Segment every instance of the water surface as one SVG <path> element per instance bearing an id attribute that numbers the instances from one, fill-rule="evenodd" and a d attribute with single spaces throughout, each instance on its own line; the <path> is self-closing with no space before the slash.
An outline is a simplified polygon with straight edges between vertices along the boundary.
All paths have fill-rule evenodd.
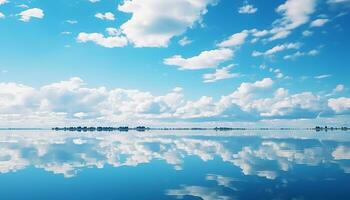
<path id="1" fill-rule="evenodd" d="M 101 200 L 124 199 L 152 200 L 171 199 L 192 199 L 215 200 L 249 199 L 350 199 L 350 132 L 276 131 L 233 131 L 229 132 L 195 131 L 114 132 L 84 133 L 41 131 L 0 131 L 0 199 L 5 200 L 30 199 L 96 199 Z"/>

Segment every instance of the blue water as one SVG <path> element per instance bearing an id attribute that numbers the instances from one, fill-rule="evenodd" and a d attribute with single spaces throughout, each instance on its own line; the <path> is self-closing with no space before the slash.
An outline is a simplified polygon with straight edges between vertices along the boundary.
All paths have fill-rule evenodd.
<path id="1" fill-rule="evenodd" d="M 350 199 L 350 132 L 277 131 L 238 131 L 226 132 L 204 131 L 167 131 L 114 133 L 73 133 L 42 131 L 0 131 L 0 200 L 32 199 L 37 200 L 45 199 L 56 200 L 94 199 L 101 200 L 124 199 L 151 200 L 174 199 L 192 199 L 215 200 L 246 199 Z"/>

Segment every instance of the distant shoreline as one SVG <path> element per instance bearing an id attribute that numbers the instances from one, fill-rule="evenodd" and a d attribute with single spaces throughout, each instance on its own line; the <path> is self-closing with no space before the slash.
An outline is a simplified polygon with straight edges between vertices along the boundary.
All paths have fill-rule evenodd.
<path id="1" fill-rule="evenodd" d="M 168 127 L 154 128 L 142 126 L 132 127 L 125 126 L 115 127 L 103 127 L 99 126 L 95 127 L 91 126 L 92 127 L 84 126 L 79 126 L 75 127 L 65 127 L 43 128 L 0 128 L 0 130 L 44 130 L 60 131 L 75 132 L 92 132 L 121 131 L 119 132 L 136 131 L 142 132 L 154 130 L 156 131 L 159 130 L 177 131 L 175 130 L 182 131 L 204 131 L 208 130 L 217 131 L 231 131 L 254 130 L 259 130 L 263 131 L 276 130 L 299 130 L 322 131 L 334 131 L 338 130 L 342 131 L 346 131 L 350 130 L 350 127 L 336 127 L 318 126 L 310 128 L 299 128 L 287 127 L 269 128 L 265 127 L 255 128 L 231 127 L 211 127 L 207 128 L 193 127 L 189 128 L 183 127 L 178 127 L 176 128 L 172 127 Z"/>

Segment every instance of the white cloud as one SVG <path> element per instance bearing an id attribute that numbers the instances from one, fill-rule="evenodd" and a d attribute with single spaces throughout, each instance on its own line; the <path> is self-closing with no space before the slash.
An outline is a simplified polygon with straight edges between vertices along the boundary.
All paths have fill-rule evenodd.
<path id="1" fill-rule="evenodd" d="M 107 31 L 108 35 L 112 36 L 116 36 L 121 35 L 121 31 L 118 29 L 112 27 L 108 27 L 107 29 L 106 27 L 106 33 Z"/>
<path id="2" fill-rule="evenodd" d="M 243 44 L 244 44 L 245 40 L 246 39 L 248 35 L 248 31 L 245 30 L 239 33 L 236 33 L 232 35 L 226 40 L 225 40 L 218 44 L 218 46 L 223 48 L 226 47 L 234 47 L 239 46 Z"/>
<path id="3" fill-rule="evenodd" d="M 261 80 L 251 83 L 244 82 L 239 86 L 237 90 L 230 95 L 233 99 L 239 100 L 242 99 L 242 100 L 251 97 L 256 90 L 263 90 L 269 88 L 273 85 L 274 81 L 270 78 L 265 78 Z"/>
<path id="4" fill-rule="evenodd" d="M 31 87 L 20 84 L 12 83 L 0 83 L 0 113 L 8 113 L 6 114 L 15 113 L 24 113 L 31 109 L 31 108 L 36 106 L 38 103 L 37 99 L 34 97 L 37 95 L 35 89 Z"/>
<path id="5" fill-rule="evenodd" d="M 308 23 L 310 19 L 310 15 L 314 13 L 317 2 L 317 0 L 287 0 L 276 8 L 276 12 L 282 15 L 282 17 L 276 20 L 272 24 L 272 28 L 269 30 L 263 30 L 259 31 L 255 29 L 251 30 L 251 32 L 254 37 L 251 42 L 254 43 L 258 41 L 262 37 L 269 37 L 263 40 L 264 42 L 277 40 L 287 38 L 293 31 L 295 29 L 299 27 L 304 24 Z M 305 34 L 309 34 L 306 31 Z"/>
<path id="6" fill-rule="evenodd" d="M 319 50 L 315 49 L 311 50 L 307 52 L 304 52 L 298 51 L 293 54 L 285 55 L 283 58 L 286 60 L 293 60 L 299 57 L 304 56 L 315 56 L 319 54 Z"/>
<path id="7" fill-rule="evenodd" d="M 81 32 L 77 37 L 77 42 L 81 43 L 92 42 L 93 42 L 101 46 L 108 48 L 122 47 L 126 46 L 128 42 L 126 38 L 127 37 L 119 36 L 110 36 L 106 37 L 102 34 L 98 33 L 89 33 Z M 110 34 L 112 33 L 111 31 L 113 30 L 107 29 L 108 33 Z"/>
<path id="8" fill-rule="evenodd" d="M 304 116 L 309 116 L 308 112 L 312 111 L 312 117 L 316 117 L 318 113 L 321 110 L 319 97 L 318 97 L 310 92 L 305 92 L 293 95 L 289 95 L 288 91 L 283 88 L 279 88 L 279 89 L 275 91 L 275 95 L 273 98 L 259 99 L 253 102 L 251 106 L 259 111 L 260 115 L 264 117 L 275 117 L 279 116 L 280 117 L 297 115 L 302 112 L 306 112 Z"/>
<path id="9" fill-rule="evenodd" d="M 0 19 L 4 19 L 5 17 L 5 16 L 1 11 L 0 13 Z"/>
<path id="10" fill-rule="evenodd" d="M 328 100 L 328 106 L 337 113 L 346 113 L 350 111 L 350 98 L 342 97 L 338 98 L 332 98 Z"/>
<path id="11" fill-rule="evenodd" d="M 189 39 L 187 38 L 189 37 L 184 36 L 186 37 L 184 37 L 177 42 L 182 46 L 185 46 L 192 43 L 193 41 Z"/>
<path id="12" fill-rule="evenodd" d="M 239 8 L 238 12 L 242 14 L 251 14 L 256 13 L 258 9 L 253 6 L 254 5 L 246 4 Z"/>
<path id="13" fill-rule="evenodd" d="M 94 3 L 100 2 L 102 0 L 89 0 L 89 2 Z"/>
<path id="14" fill-rule="evenodd" d="M 282 18 L 275 21 L 274 24 L 274 28 L 270 30 L 271 35 L 273 36 L 268 39 L 271 41 L 279 39 L 285 38 L 290 35 L 291 31 L 296 28 L 308 22 L 310 18 L 309 16 L 313 13 L 314 13 L 317 1 L 315 0 L 287 0 L 284 4 L 280 5 L 276 10 L 278 13 L 282 14 Z"/>
<path id="15" fill-rule="evenodd" d="M 280 69 L 275 69 L 274 71 L 276 78 L 280 79 L 284 77 L 284 76 Z"/>
<path id="16" fill-rule="evenodd" d="M 200 21 L 202 17 L 207 11 L 207 6 L 216 4 L 217 0 L 179 0 L 175 1 L 153 0 L 125 0 L 122 4 L 118 6 L 118 10 L 123 12 L 132 14 L 131 19 L 124 23 L 121 28 L 126 37 L 137 47 L 167 47 L 172 37 L 183 34 L 187 28 L 190 28 L 194 26 L 196 22 Z"/>
<path id="17" fill-rule="evenodd" d="M 308 37 L 312 35 L 313 33 L 313 32 L 306 30 L 302 32 L 302 34 L 304 37 Z"/>
<path id="18" fill-rule="evenodd" d="M 317 19 L 315 20 L 310 23 L 310 27 L 321 27 L 328 22 L 329 22 L 329 19 Z"/>
<path id="19" fill-rule="evenodd" d="M 250 31 L 254 37 L 261 37 L 265 36 L 269 34 L 269 31 L 265 30 L 261 30 L 254 29 L 250 30 Z"/>
<path id="20" fill-rule="evenodd" d="M 271 33 L 274 35 L 272 36 L 267 40 L 272 41 L 280 39 L 283 39 L 287 37 L 291 34 L 291 31 L 290 30 L 282 29 L 274 29 L 270 31 L 272 32 Z"/>
<path id="21" fill-rule="evenodd" d="M 179 67 L 179 69 L 184 70 L 194 70 L 210 68 L 214 68 L 218 66 L 219 64 L 229 60 L 233 57 L 234 53 L 231 49 L 223 48 L 221 49 L 217 49 L 208 51 L 204 51 L 199 54 L 199 55 L 192 57 L 188 58 L 184 58 L 180 55 L 176 55 L 169 58 L 164 59 L 163 63 L 167 65 L 171 65 Z"/>
<path id="22" fill-rule="evenodd" d="M 182 89 L 177 87 L 165 94 L 156 96 L 146 91 L 130 90 L 118 88 L 107 89 L 103 87 L 87 87 L 85 82 L 76 76 L 68 80 L 46 85 L 36 89 L 32 87 L 15 83 L 0 83 L 0 124 L 11 124 L 17 126 L 42 126 L 43 121 L 48 125 L 68 125 L 81 123 L 88 124 L 109 124 L 119 122 L 134 124 L 139 122 L 143 124 L 157 124 L 170 120 L 176 122 L 190 122 L 194 120 L 211 122 L 220 119 L 222 123 L 229 121 L 255 121 L 279 119 L 315 119 L 320 113 L 325 112 L 330 114 L 350 114 L 350 99 L 346 97 L 328 100 L 325 96 L 321 97 L 310 92 L 304 92 L 292 94 L 286 89 L 280 88 L 273 90 L 274 82 L 271 78 L 266 78 L 253 82 L 244 82 L 233 92 L 216 100 L 210 96 L 202 96 L 194 100 L 185 100 Z M 219 76 L 209 77 L 217 80 Z"/>
<path id="23" fill-rule="evenodd" d="M 191 119 L 207 117 L 212 117 L 217 116 L 221 112 L 219 106 L 218 108 L 212 97 L 206 96 L 202 96 L 201 98 L 196 101 L 188 101 L 182 106 L 178 108 L 174 114 L 174 116 L 179 118 L 186 119 Z"/>
<path id="24" fill-rule="evenodd" d="M 250 116 L 251 120 L 253 118 L 255 118 L 249 114 L 252 110 L 252 108 L 251 104 L 254 99 L 258 96 L 259 96 L 259 92 L 261 92 L 271 88 L 274 83 L 274 81 L 270 78 L 265 78 L 261 80 L 253 83 L 245 82 L 244 82 L 232 93 L 226 96 L 222 96 L 217 105 L 220 111 L 220 113 L 225 113 L 232 116 L 237 119 L 241 117 Z M 227 110 L 231 110 L 232 113 L 227 112 Z M 237 113 L 241 114 L 237 115 Z"/>
<path id="25" fill-rule="evenodd" d="M 69 24 L 77 24 L 79 22 L 76 20 L 66 20 L 65 22 Z"/>
<path id="26" fill-rule="evenodd" d="M 29 8 L 29 6 L 25 4 L 19 4 L 21 5 L 17 5 L 17 7 L 27 9 L 25 8 Z"/>
<path id="27" fill-rule="evenodd" d="M 89 114 L 82 112 L 78 112 L 73 115 L 73 116 L 81 119 L 89 116 L 87 115 Z"/>
<path id="28" fill-rule="evenodd" d="M 263 70 L 267 70 L 272 73 L 274 73 L 276 78 L 279 79 L 283 79 L 281 78 L 287 79 L 291 78 L 289 77 L 284 75 L 280 69 L 276 68 L 269 67 L 264 64 L 260 65 L 259 68 Z"/>
<path id="29" fill-rule="evenodd" d="M 331 77 L 331 75 L 329 74 L 324 74 L 322 75 L 314 76 L 315 79 L 323 79 Z"/>
<path id="30" fill-rule="evenodd" d="M 5 4 L 9 2 L 8 0 L 0 0 L 0 5 L 1 5 Z"/>
<path id="31" fill-rule="evenodd" d="M 271 56 L 279 52 L 290 49 L 298 49 L 300 48 L 302 44 L 300 43 L 286 43 L 284 44 L 278 45 L 273 47 L 265 52 L 253 51 L 252 56 L 256 57 L 259 56 Z"/>
<path id="32" fill-rule="evenodd" d="M 319 54 L 319 50 L 315 49 L 312 49 L 314 50 L 309 50 L 311 51 L 307 52 L 307 55 L 314 56 Z"/>
<path id="33" fill-rule="evenodd" d="M 276 10 L 277 12 L 282 13 L 283 17 L 279 22 L 280 24 L 281 25 L 288 29 L 293 29 L 309 21 L 309 15 L 313 13 L 315 10 L 316 1 L 314 0 L 287 0 L 284 4 L 280 5 Z"/>
<path id="34" fill-rule="evenodd" d="M 345 86 L 342 84 L 338 84 L 333 90 L 334 93 L 341 92 L 345 90 Z"/>
<path id="35" fill-rule="evenodd" d="M 217 70 L 213 73 L 204 74 L 203 77 L 204 81 L 202 82 L 207 83 L 215 82 L 219 80 L 228 79 L 238 77 L 241 75 L 237 73 L 231 73 L 230 70 L 234 65 L 229 65 L 229 66 L 221 68 L 222 69 L 215 69 Z"/>
<path id="36" fill-rule="evenodd" d="M 97 13 L 96 12 L 95 17 L 102 20 L 108 20 L 112 21 L 116 19 L 115 18 L 114 14 L 110 12 L 105 12 L 107 13 Z"/>
<path id="37" fill-rule="evenodd" d="M 21 12 L 21 13 L 17 14 L 21 16 L 20 19 L 22 21 L 27 22 L 31 20 L 31 18 L 35 18 L 42 19 L 44 16 L 44 11 L 42 9 L 36 8 L 32 8 Z"/>

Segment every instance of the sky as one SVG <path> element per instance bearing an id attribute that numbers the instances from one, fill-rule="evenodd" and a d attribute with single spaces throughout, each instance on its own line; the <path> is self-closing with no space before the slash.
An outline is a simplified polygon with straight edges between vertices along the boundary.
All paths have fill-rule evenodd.
<path id="1" fill-rule="evenodd" d="M 349 125 L 350 103 L 349 87 L 350 61 L 350 30 L 349 23 L 350 0 L 281 0 L 277 1 L 239 0 L 62 0 L 56 2 L 39 0 L 0 0 L 0 127 L 46 127 L 68 125 L 118 125 L 179 126 L 272 126 L 311 127 L 317 125 Z"/>

